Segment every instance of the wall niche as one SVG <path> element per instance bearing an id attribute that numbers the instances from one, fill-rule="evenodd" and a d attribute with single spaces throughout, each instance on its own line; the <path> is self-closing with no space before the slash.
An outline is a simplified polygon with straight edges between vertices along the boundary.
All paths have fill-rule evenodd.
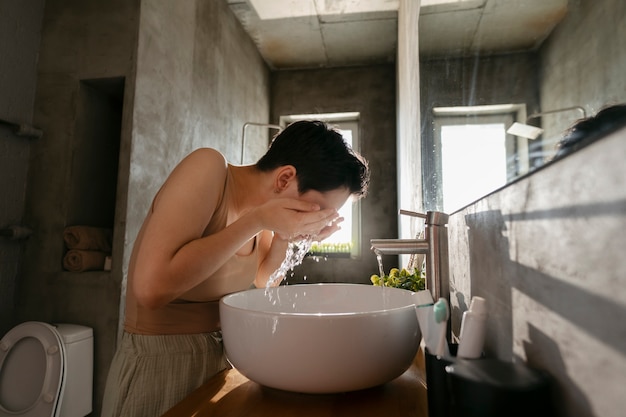
<path id="1" fill-rule="evenodd" d="M 86 225 L 113 229 L 115 212 L 120 145 L 124 87 L 124 77 L 82 80 L 80 84 L 75 135 L 72 151 L 72 166 L 70 179 L 69 204 L 66 225 Z"/>

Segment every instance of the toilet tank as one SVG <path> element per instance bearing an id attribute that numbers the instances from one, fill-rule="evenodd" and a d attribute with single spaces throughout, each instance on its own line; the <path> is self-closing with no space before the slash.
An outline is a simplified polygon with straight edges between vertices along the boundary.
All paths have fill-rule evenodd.
<path id="1" fill-rule="evenodd" d="M 84 417 L 92 412 L 93 382 L 93 330 L 89 327 L 73 324 L 55 324 L 56 329 L 62 339 L 64 345 L 66 358 L 66 364 L 65 387 L 62 399 L 60 417 Z"/>

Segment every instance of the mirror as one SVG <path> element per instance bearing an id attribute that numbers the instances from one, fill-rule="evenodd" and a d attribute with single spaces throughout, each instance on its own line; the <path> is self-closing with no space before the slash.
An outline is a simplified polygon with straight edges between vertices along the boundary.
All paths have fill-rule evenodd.
<path id="1" fill-rule="evenodd" d="M 422 0 L 419 25 L 421 112 L 424 197 L 426 209 L 451 213 L 498 189 L 552 162 L 559 142 L 567 130 L 577 121 L 611 105 L 626 102 L 626 6 L 622 0 L 604 0 L 600 2 L 573 0 Z M 519 127 L 534 130 L 532 136 L 515 129 Z"/>
<path id="2" fill-rule="evenodd" d="M 621 0 L 420 0 L 418 28 L 419 32 L 422 177 L 424 209 L 451 213 L 501 187 L 552 162 L 556 146 L 566 129 L 582 117 L 593 115 L 606 106 L 626 102 L 626 3 Z M 272 70 L 286 70 L 388 64 L 397 58 L 399 8 L 414 10 L 417 0 L 302 0 L 226 0 L 232 10 L 257 44 L 259 51 Z M 515 124 L 541 127 L 541 135 L 531 139 L 508 129 Z"/>

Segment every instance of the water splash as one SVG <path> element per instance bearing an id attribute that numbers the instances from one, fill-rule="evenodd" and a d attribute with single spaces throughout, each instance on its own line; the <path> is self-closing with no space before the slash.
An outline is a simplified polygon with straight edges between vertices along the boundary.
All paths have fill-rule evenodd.
<path id="1" fill-rule="evenodd" d="M 294 241 L 289 241 L 285 257 L 279 268 L 275 271 L 272 274 L 269 278 L 266 285 L 266 289 L 274 286 L 278 282 L 286 277 L 288 271 L 293 270 L 294 267 L 301 264 L 306 254 L 310 251 L 313 241 L 312 237 L 308 236 L 300 240 Z"/>

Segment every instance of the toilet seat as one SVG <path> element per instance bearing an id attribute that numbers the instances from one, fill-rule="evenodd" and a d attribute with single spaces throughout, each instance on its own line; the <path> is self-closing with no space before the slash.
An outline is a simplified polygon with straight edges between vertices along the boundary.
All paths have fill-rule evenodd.
<path id="1" fill-rule="evenodd" d="M 25 322 L 11 329 L 0 341 L 0 416 L 17 416 L 26 417 L 55 416 L 60 408 L 60 400 L 63 388 L 63 375 L 65 368 L 65 357 L 64 346 L 60 336 L 53 326 L 42 322 Z"/>

